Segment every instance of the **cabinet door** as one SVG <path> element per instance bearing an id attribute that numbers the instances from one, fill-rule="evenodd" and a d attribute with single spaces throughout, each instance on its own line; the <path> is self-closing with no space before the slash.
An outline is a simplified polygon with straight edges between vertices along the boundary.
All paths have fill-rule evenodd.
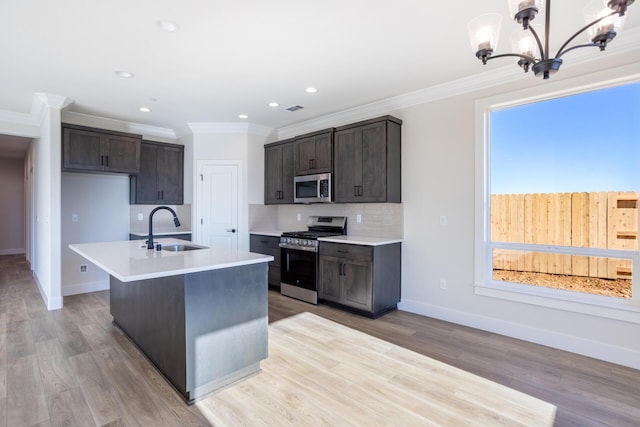
<path id="1" fill-rule="evenodd" d="M 281 185 L 282 197 L 279 203 L 290 204 L 294 203 L 294 148 L 292 143 L 287 143 L 282 146 L 282 170 Z"/>
<path id="2" fill-rule="evenodd" d="M 335 167 L 334 181 L 333 181 L 335 200 L 337 202 L 359 202 L 359 189 L 362 184 L 361 180 L 362 174 L 362 135 L 359 127 L 336 132 L 335 137 L 334 163 Z"/>
<path id="3" fill-rule="evenodd" d="M 292 143 L 287 143 L 265 148 L 265 204 L 289 204 L 293 203 L 294 197 L 293 183 L 294 157 L 294 149 Z"/>
<path id="4" fill-rule="evenodd" d="M 322 134 L 311 136 L 305 138 L 299 139 L 294 142 L 295 152 L 295 175 L 301 175 L 327 173 L 332 172 L 332 132 L 327 132 Z"/>
<path id="5" fill-rule="evenodd" d="M 308 137 L 300 140 L 296 140 L 294 144 L 295 150 L 294 159 L 295 157 L 295 175 L 303 175 L 316 173 L 313 167 L 313 163 L 315 159 L 315 137 Z"/>
<path id="6" fill-rule="evenodd" d="M 105 134 L 104 139 L 104 145 L 103 154 L 105 157 L 105 169 L 111 172 L 128 173 L 135 174 L 139 172 L 140 156 L 140 141 L 134 138 L 123 136 Z"/>
<path id="7" fill-rule="evenodd" d="M 265 148 L 265 204 L 279 204 L 283 196 L 282 191 L 282 146 L 271 147 Z"/>
<path id="8" fill-rule="evenodd" d="M 363 202 L 383 202 L 387 201 L 387 152 L 386 121 L 362 127 L 362 178 L 358 201 Z"/>
<path id="9" fill-rule="evenodd" d="M 332 140 L 333 132 L 315 136 L 315 145 L 314 172 L 312 173 L 328 173 L 332 172 Z"/>
<path id="10" fill-rule="evenodd" d="M 162 146 L 159 150 L 159 154 L 157 162 L 157 173 L 158 189 L 162 203 L 179 205 L 183 204 L 183 182 L 184 178 L 183 165 L 183 147 L 178 147 Z"/>
<path id="11" fill-rule="evenodd" d="M 320 277 L 318 289 L 319 293 L 319 298 L 340 303 L 342 302 L 342 283 L 341 285 L 343 263 L 340 259 L 326 256 L 320 256 L 319 268 L 320 270 Z"/>
<path id="12" fill-rule="evenodd" d="M 69 169 L 92 170 L 103 170 L 104 157 L 102 154 L 102 148 L 103 134 L 84 130 L 63 128 L 63 169 Z"/>
<path id="13" fill-rule="evenodd" d="M 343 269 L 345 274 L 343 275 L 344 297 L 343 304 L 363 310 L 371 311 L 372 307 L 372 289 L 373 285 L 372 278 L 372 266 L 371 262 L 346 262 Z"/>
<path id="14" fill-rule="evenodd" d="M 157 204 L 159 200 L 157 172 L 157 168 L 159 149 L 157 145 L 153 144 L 142 143 L 141 148 L 141 152 L 140 171 L 136 178 L 136 188 L 135 186 L 136 195 L 135 204 Z"/>

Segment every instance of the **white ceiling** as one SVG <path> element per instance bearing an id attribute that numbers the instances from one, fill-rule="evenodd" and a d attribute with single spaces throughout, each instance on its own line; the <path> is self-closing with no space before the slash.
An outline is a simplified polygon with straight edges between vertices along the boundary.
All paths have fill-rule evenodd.
<path id="1" fill-rule="evenodd" d="M 68 111 L 175 129 L 192 122 L 245 122 L 277 128 L 494 69 L 509 63 L 510 59 L 498 59 L 483 67 L 474 55 L 467 41 L 466 22 L 484 12 L 498 12 L 504 15 L 499 54 L 509 50 L 508 35 L 518 27 L 508 16 L 507 0 L 469 0 L 461 2 L 422 0 L 270 0 L 61 0 L 2 0 L 0 34 L 0 110 L 29 113 L 35 91 L 65 96 L 74 100 Z M 589 0 L 556 0 L 552 6 L 551 46 L 555 49 L 574 31 L 583 25 L 582 10 Z M 630 6 L 625 30 L 640 26 L 640 4 Z M 174 21 L 182 27 L 178 33 L 161 32 L 155 23 L 161 19 Z M 114 70 L 128 70 L 136 75 L 132 80 L 115 76 Z M 311 95 L 303 92 L 306 86 L 316 86 L 320 92 Z M 296 104 L 306 107 L 295 113 L 283 109 Z M 138 112 L 140 106 L 151 107 L 152 113 Z M 269 101 L 280 102 L 280 108 L 268 108 Z M 237 118 L 240 112 L 250 116 L 245 120 Z M 607 50 L 615 50 L 615 40 Z"/>

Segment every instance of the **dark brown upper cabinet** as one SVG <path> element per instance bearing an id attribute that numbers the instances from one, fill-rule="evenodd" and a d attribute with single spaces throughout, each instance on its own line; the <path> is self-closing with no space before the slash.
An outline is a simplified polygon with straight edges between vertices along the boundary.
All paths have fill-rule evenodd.
<path id="1" fill-rule="evenodd" d="M 401 203 L 401 127 L 402 121 L 391 116 L 385 116 L 336 128 L 334 139 L 334 176 L 333 185 L 335 203 L 387 202 Z"/>
<path id="2" fill-rule="evenodd" d="M 134 134 L 96 129 L 82 126 L 62 124 L 62 171 L 100 172 L 134 174 L 139 173 L 140 163 L 140 148 L 142 137 Z"/>
<path id="3" fill-rule="evenodd" d="M 294 150 L 295 176 L 304 175 L 326 173 L 332 173 L 333 128 L 297 137 L 294 142 Z"/>
<path id="4" fill-rule="evenodd" d="M 147 141 L 143 141 L 141 145 L 140 172 L 130 177 L 130 204 L 162 204 L 179 205 L 183 204 L 184 184 L 184 149 L 182 145 L 169 144 Z"/>
<path id="5" fill-rule="evenodd" d="M 292 204 L 294 200 L 294 140 L 287 140 L 265 145 L 265 204 Z"/>

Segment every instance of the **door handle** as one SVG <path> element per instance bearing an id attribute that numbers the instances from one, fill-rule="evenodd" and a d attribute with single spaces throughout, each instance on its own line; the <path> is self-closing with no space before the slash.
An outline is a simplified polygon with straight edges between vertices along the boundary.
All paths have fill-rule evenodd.
<path id="1" fill-rule="evenodd" d="M 230 229 L 225 230 L 228 232 L 235 233 L 236 233 L 236 229 L 234 228 Z"/>

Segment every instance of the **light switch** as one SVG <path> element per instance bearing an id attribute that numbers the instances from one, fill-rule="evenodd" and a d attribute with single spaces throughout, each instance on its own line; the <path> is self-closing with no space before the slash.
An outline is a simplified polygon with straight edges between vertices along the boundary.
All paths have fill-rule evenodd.
<path id="1" fill-rule="evenodd" d="M 77 213 L 73 213 L 71 217 L 73 223 L 74 222 L 78 222 L 79 218 Z"/>
<path id="2" fill-rule="evenodd" d="M 447 216 L 443 215 L 441 215 L 439 221 L 440 225 L 442 226 L 446 226 L 448 224 L 448 220 Z"/>
<path id="3" fill-rule="evenodd" d="M 144 218 L 142 213 L 138 213 L 137 218 L 140 221 L 142 221 Z"/>
<path id="4" fill-rule="evenodd" d="M 361 214 L 357 214 L 356 217 L 356 221 L 357 223 L 361 223 L 362 221 L 362 216 Z"/>

